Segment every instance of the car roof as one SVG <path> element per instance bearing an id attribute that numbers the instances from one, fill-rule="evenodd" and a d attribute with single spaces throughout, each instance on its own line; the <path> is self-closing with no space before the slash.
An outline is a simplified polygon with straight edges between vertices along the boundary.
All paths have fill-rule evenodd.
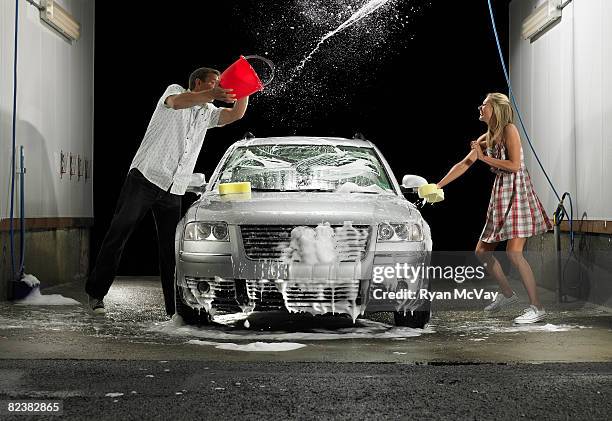
<path id="1" fill-rule="evenodd" d="M 245 139 L 235 142 L 234 146 L 238 147 L 242 146 L 273 145 L 289 145 L 293 144 L 306 145 L 321 145 L 344 146 L 351 146 L 371 148 L 375 146 L 369 141 L 362 139 L 349 139 L 337 137 L 325 137 L 303 136 L 284 136 L 280 137 L 270 137 Z"/>

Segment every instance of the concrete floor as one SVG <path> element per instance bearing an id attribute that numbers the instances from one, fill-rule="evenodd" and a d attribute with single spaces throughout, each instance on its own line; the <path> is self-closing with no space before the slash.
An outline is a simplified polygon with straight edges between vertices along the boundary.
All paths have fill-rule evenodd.
<path id="1" fill-rule="evenodd" d="M 41 415 L 11 416 L 4 408 L 10 401 L 58 401 L 64 406 L 61 419 L 170 419 L 178 416 L 189 419 L 364 419 L 518 419 L 608 419 L 612 408 L 612 315 L 608 310 L 581 303 L 553 305 L 554 294 L 540 291 L 550 314 L 544 323 L 521 327 L 512 325 L 512 318 L 521 312 L 522 305 L 490 318 L 472 307 L 482 308 L 483 303 L 475 303 L 464 310 L 457 310 L 443 302 L 435 303 L 432 321 L 425 330 L 393 327 L 385 314 L 352 323 L 351 319 L 310 317 L 280 313 L 249 315 L 250 328 L 246 329 L 242 317 L 225 317 L 212 327 L 181 327 L 166 318 L 158 279 L 118 279 L 107 298 L 107 317 L 93 316 L 82 306 L 34 307 L 0 303 L 0 419 L 40 419 Z M 289 342 L 304 345 L 297 350 L 280 352 L 248 352 L 224 349 L 231 343 L 233 348 L 265 342 Z M 58 294 L 84 301 L 81 285 L 67 284 L 44 290 L 43 294 Z"/>
<path id="2" fill-rule="evenodd" d="M 125 420 L 170 420 L 174 419 L 221 420 L 392 420 L 405 419 L 428 420 L 515 420 L 519 419 L 556 420 L 608 420 L 612 406 L 612 364 L 601 363 L 493 365 L 432 365 L 327 363 L 211 362 L 198 361 L 54 360 L 0 360 L 0 401 L 44 399 L 63 403 L 62 419 Z M 0 419 L 27 420 L 23 415 L 8 417 L 0 411 Z"/>
<path id="3" fill-rule="evenodd" d="M 82 306 L 17 306 L 10 303 L 0 303 L 0 356 L 10 359 L 183 359 L 213 361 L 307 361 L 416 363 L 441 362 L 539 363 L 544 362 L 612 362 L 612 314 L 603 308 L 582 303 L 547 305 L 548 317 L 544 322 L 526 326 L 514 326 L 511 319 L 522 311 L 522 305 L 491 317 L 478 310 L 461 310 L 445 309 L 442 302 L 434 303 L 434 313 L 430 325 L 424 330 L 394 327 L 390 324 L 390 317 L 383 313 L 353 324 L 351 319 L 294 315 L 282 313 L 256 313 L 249 316 L 250 329 L 244 328 L 244 320 L 229 317 L 214 326 L 176 329 L 164 314 L 160 284 L 155 278 L 121 278 L 115 282 L 106 300 L 107 313 L 105 317 L 93 316 Z M 242 345 L 257 342 L 289 342 L 307 345 L 297 350 L 282 352 L 247 352 L 218 349 L 218 345 L 227 342 Z M 85 296 L 78 284 L 67 284 L 44 290 L 44 294 L 60 294 L 84 302 Z"/>

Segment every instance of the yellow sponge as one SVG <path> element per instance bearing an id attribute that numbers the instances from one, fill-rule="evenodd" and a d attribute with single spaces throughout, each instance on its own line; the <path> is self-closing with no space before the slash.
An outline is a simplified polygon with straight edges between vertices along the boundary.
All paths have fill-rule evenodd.
<path id="1" fill-rule="evenodd" d="M 235 182 L 233 183 L 223 183 L 219 184 L 219 194 L 222 195 L 230 194 L 245 193 L 251 193 L 251 186 L 250 182 Z"/>
<path id="2" fill-rule="evenodd" d="M 436 203 L 444 200 L 444 194 L 443 189 L 437 187 L 436 184 L 426 184 L 419 187 L 418 190 L 418 194 L 420 198 L 424 198 L 426 202 L 432 203 Z"/>

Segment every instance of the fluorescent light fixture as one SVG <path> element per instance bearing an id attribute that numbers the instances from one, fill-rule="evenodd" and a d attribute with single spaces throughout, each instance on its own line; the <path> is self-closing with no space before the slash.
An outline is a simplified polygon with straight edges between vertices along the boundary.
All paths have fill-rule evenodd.
<path id="1" fill-rule="evenodd" d="M 80 24 L 63 8 L 58 4 L 56 0 L 42 0 L 41 3 L 41 12 L 40 10 L 41 19 L 49 25 L 63 36 L 70 41 L 78 40 L 80 36 Z"/>
<path id="2" fill-rule="evenodd" d="M 562 15 L 561 0 L 546 0 L 533 11 L 522 23 L 522 37 L 526 40 L 532 40 L 541 34 L 557 21 L 561 19 Z"/>

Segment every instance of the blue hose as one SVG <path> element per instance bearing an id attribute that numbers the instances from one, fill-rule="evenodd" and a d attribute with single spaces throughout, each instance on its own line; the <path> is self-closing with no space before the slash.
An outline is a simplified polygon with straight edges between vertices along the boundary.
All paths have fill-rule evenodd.
<path id="1" fill-rule="evenodd" d="M 24 273 L 25 247 L 25 177 L 24 154 L 24 148 L 22 144 L 20 147 L 20 235 L 21 239 L 20 244 L 20 258 L 19 275 L 18 279 L 22 278 Z"/>
<path id="2" fill-rule="evenodd" d="M 487 0 L 492 28 L 496 42 L 499 57 L 509 91 L 511 100 L 518 117 L 521 128 L 538 163 L 543 172 L 559 203 L 559 207 L 563 207 L 563 200 L 567 194 L 568 198 L 569 196 L 570 206 L 569 224 L 570 228 L 570 247 L 573 251 L 574 244 L 573 221 L 573 206 L 571 196 L 569 192 L 565 192 L 562 199 L 557 192 L 537 154 L 525 127 L 518 105 L 515 98 L 503 55 L 496 26 L 491 0 Z"/>
<path id="3" fill-rule="evenodd" d="M 521 114 L 514 95 L 503 55 L 495 22 L 493 9 L 491 4 L 491 0 L 487 0 L 488 2 L 489 11 L 492 27 L 496 42 L 500 60 L 513 105 L 516 111 L 522 129 L 536 159 L 555 195 L 560 203 L 561 199 L 543 166 L 534 148 L 523 122 Z"/>
<path id="4" fill-rule="evenodd" d="M 12 276 L 14 280 L 21 279 L 16 277 L 15 264 L 14 235 L 13 221 L 14 217 L 14 201 L 15 179 L 16 132 L 16 121 L 17 81 L 17 62 L 18 36 L 19 0 L 15 0 L 15 25 L 14 48 L 13 88 L 13 105 L 12 128 L 12 150 L 11 173 L 11 185 L 10 208 L 10 244 Z M 22 268 L 20 268 L 20 275 L 22 272 Z"/>

